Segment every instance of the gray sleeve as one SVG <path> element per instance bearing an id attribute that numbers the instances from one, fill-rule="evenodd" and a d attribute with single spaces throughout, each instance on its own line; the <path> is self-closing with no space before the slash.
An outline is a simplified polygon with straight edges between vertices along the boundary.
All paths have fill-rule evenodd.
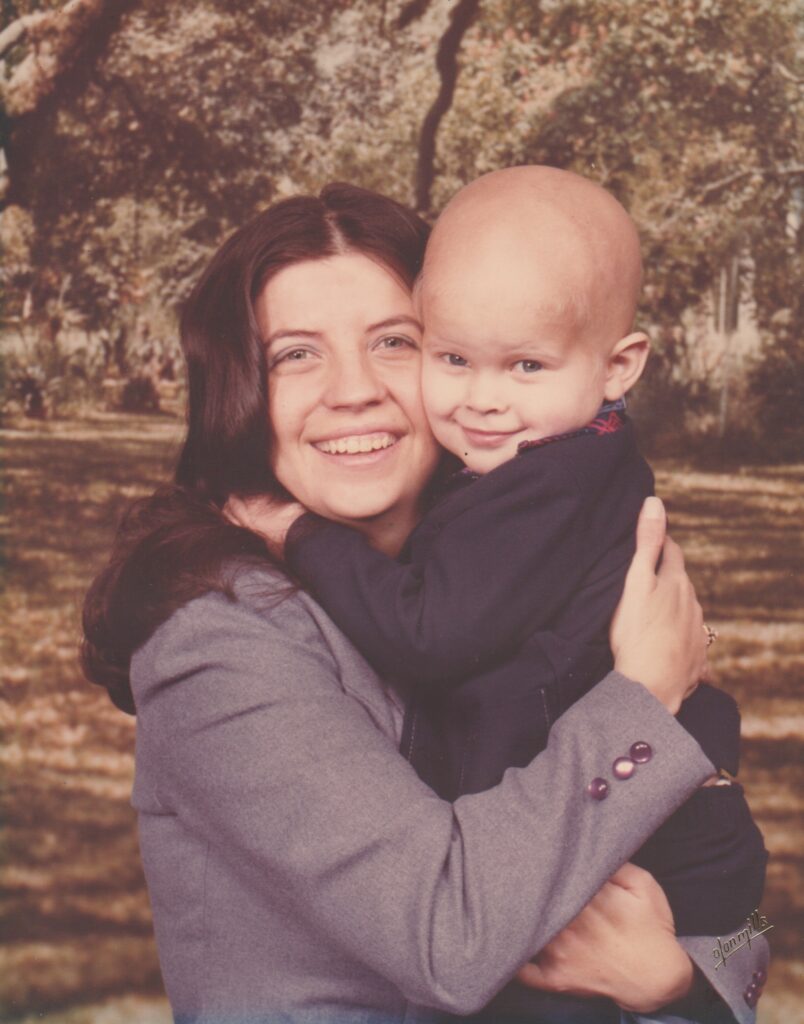
<path id="1" fill-rule="evenodd" d="M 753 936 L 749 947 L 739 932 L 719 937 L 705 936 L 679 937 L 679 942 L 721 1001 L 710 992 L 697 1010 L 691 1006 L 677 1012 L 659 1010 L 648 1015 L 622 1011 L 620 1024 L 735 1024 L 756 1024 L 756 1004 L 766 979 L 769 960 L 768 943 L 762 935 Z M 717 966 L 716 952 L 720 943 L 730 943 L 733 939 L 738 948 L 738 954 Z"/>
<path id="2" fill-rule="evenodd" d="M 713 770 L 700 748 L 644 688 L 613 672 L 554 725 L 547 749 L 526 768 L 509 770 L 499 787 L 448 804 L 424 785 L 361 703 L 350 695 L 316 623 L 299 598 L 289 599 L 265 615 L 210 595 L 177 612 L 138 655 L 134 674 L 139 714 L 159 759 L 158 801 L 268 889 L 278 891 L 310 925 L 395 984 L 410 1001 L 464 1014 L 482 1007 L 503 984 L 577 914 L 602 884 Z M 654 756 L 627 782 L 612 781 L 611 764 L 637 740 L 650 742 Z M 610 796 L 597 802 L 587 794 L 587 784 L 597 776 L 609 778 Z"/>
<path id="3" fill-rule="evenodd" d="M 738 1024 L 756 1024 L 756 1002 L 764 986 L 769 962 L 769 952 L 767 940 L 761 935 L 751 935 L 750 946 L 747 942 L 749 928 L 719 938 L 706 936 L 679 937 L 679 941 L 695 964 L 729 1009 Z M 738 950 L 726 960 L 719 962 L 715 952 L 722 943 L 733 944 Z M 756 992 L 756 998 L 752 998 L 751 985 Z"/>

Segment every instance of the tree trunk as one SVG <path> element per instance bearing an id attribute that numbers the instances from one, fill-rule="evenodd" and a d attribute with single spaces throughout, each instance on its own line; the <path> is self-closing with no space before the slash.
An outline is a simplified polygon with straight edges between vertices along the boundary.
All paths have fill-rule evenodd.
<path id="1" fill-rule="evenodd" d="M 38 148 L 59 105 L 85 88 L 98 62 L 106 52 L 111 38 L 118 29 L 123 15 L 136 5 L 136 0 L 69 0 L 62 8 L 37 15 L 23 16 L 0 33 L 0 60 L 11 49 L 23 41 L 29 42 L 30 51 L 14 69 L 0 88 L 4 117 L 2 145 L 5 151 L 8 175 L 5 193 L 0 200 L 0 208 L 11 204 L 28 205 L 27 182 Z"/>
<path id="2" fill-rule="evenodd" d="M 481 0 L 459 0 L 452 13 L 448 27 L 440 41 L 436 57 L 436 65 L 440 78 L 440 90 L 425 118 L 420 132 L 416 173 L 415 194 L 416 209 L 423 214 L 430 212 L 432 186 L 435 176 L 436 137 L 441 120 L 451 107 L 459 69 L 457 57 L 462 40 L 478 12 Z"/>
<path id="3" fill-rule="evenodd" d="M 728 429 L 729 421 L 733 360 L 733 336 L 738 327 L 739 309 L 739 259 L 733 256 L 727 267 L 723 268 L 720 274 L 716 312 L 718 328 L 723 337 L 724 351 L 722 364 L 723 368 L 719 407 L 718 426 L 718 439 L 723 442 Z"/>

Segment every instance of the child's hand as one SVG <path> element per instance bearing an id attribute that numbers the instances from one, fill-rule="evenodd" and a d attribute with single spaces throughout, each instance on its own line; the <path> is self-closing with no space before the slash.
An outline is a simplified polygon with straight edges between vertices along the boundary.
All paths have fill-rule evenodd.
<path id="1" fill-rule="evenodd" d="M 279 557 L 283 557 L 286 537 L 291 526 L 307 510 L 298 502 L 286 502 L 264 495 L 242 498 L 232 495 L 224 508 L 224 515 L 234 524 L 245 528 L 261 536 L 271 551 Z"/>

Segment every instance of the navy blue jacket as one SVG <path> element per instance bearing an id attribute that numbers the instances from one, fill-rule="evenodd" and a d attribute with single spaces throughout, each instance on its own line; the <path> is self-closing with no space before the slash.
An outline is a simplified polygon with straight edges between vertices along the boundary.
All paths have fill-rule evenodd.
<path id="1" fill-rule="evenodd" d="M 480 478 L 461 472 L 408 539 L 402 565 L 373 550 L 356 531 L 308 516 L 290 531 L 285 552 L 289 566 L 382 676 L 415 685 L 401 747 L 423 779 L 447 800 L 494 786 L 509 766 L 525 766 L 545 747 L 551 723 L 611 669 L 608 628 L 634 548 L 636 520 L 645 497 L 653 492 L 653 474 L 639 454 L 631 424 L 606 435 L 582 434 L 528 450 Z M 722 934 L 737 926 L 758 905 L 764 880 L 766 852 L 739 785 L 703 788 L 669 819 L 633 860 L 650 870 L 666 890 L 679 934 Z M 678 717 L 715 765 L 737 774 L 740 718 L 733 699 L 704 684 L 683 706 Z"/>

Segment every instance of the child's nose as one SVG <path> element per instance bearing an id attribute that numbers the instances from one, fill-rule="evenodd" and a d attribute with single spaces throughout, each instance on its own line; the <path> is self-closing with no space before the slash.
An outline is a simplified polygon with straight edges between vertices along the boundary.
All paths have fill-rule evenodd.
<path id="1" fill-rule="evenodd" d="M 484 415 L 505 410 L 507 403 L 501 383 L 494 374 L 486 373 L 474 373 L 468 387 L 466 399 L 467 407 L 473 411 Z"/>

